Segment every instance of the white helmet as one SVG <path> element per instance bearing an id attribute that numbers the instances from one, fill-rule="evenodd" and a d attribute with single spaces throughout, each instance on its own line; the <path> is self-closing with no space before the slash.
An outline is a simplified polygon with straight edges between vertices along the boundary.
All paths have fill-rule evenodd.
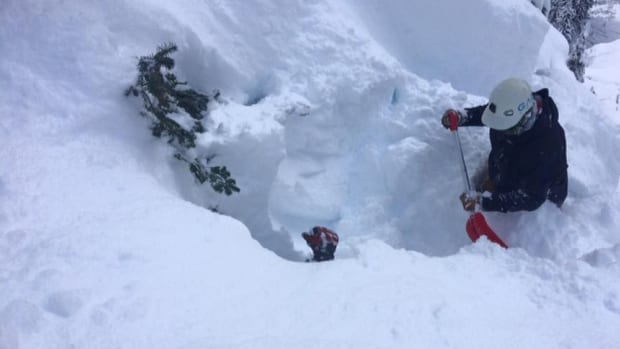
<path id="1" fill-rule="evenodd" d="M 483 124 L 491 128 L 498 130 L 507 130 L 518 124 L 526 113 L 532 110 L 536 103 L 530 87 L 526 81 L 518 79 L 507 79 L 498 84 L 493 90 L 489 98 L 489 103 L 483 112 L 482 119 Z"/>

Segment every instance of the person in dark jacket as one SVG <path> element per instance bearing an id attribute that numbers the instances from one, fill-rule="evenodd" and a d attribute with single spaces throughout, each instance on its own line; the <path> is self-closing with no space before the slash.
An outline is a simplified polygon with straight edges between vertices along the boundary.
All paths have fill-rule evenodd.
<path id="1" fill-rule="evenodd" d="M 496 86 L 489 97 L 489 103 L 460 111 L 451 109 L 445 112 L 442 118 L 443 127 L 449 127 L 449 113 L 457 113 L 459 126 L 490 126 L 491 150 L 488 159 L 488 175 L 479 190 L 490 192 L 490 195 L 470 195 L 464 192 L 460 197 L 465 210 L 472 211 L 476 204 L 480 204 L 483 211 L 497 211 L 506 212 L 535 210 L 548 200 L 561 207 L 567 195 L 567 167 L 565 133 L 558 120 L 559 116 L 558 109 L 546 88 L 533 92 L 527 82 L 517 79 L 506 79 Z"/>

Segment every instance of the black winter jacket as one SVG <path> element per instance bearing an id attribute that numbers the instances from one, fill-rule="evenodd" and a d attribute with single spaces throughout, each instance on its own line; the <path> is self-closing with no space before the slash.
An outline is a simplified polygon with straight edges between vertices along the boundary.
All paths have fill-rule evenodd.
<path id="1" fill-rule="evenodd" d="M 558 110 L 547 89 L 543 89 L 533 93 L 537 100 L 542 103 L 542 112 L 537 115 L 537 120 L 531 129 L 519 135 L 511 135 L 492 129 L 490 131 L 491 151 L 488 158 L 489 176 L 494 185 L 495 189 L 491 197 L 486 197 L 481 200 L 482 209 L 486 211 L 499 211 L 504 212 L 525 210 L 530 211 L 537 209 L 547 198 L 560 207 L 567 196 L 567 174 L 566 145 L 564 131 L 558 121 L 559 115 Z M 467 109 L 466 115 L 463 119 L 461 126 L 482 126 L 481 117 L 487 104 Z"/>

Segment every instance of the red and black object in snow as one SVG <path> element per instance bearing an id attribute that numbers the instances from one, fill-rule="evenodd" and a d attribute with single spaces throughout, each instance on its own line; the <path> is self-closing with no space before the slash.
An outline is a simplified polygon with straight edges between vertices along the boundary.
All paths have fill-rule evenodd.
<path id="1" fill-rule="evenodd" d="M 466 231 L 470 239 L 474 242 L 478 240 L 481 236 L 485 236 L 490 241 L 504 248 L 508 247 L 503 241 L 491 228 L 486 221 L 485 217 L 481 212 L 477 211 L 478 205 L 475 206 L 468 219 L 466 225 Z M 450 130 L 454 135 L 460 158 L 461 173 L 462 173 L 465 190 L 468 196 L 471 191 L 472 191 L 465 161 L 458 131 L 458 115 L 454 110 L 448 114 L 450 122 Z"/>
<path id="2" fill-rule="evenodd" d="M 319 262 L 333 260 L 334 256 L 339 240 L 338 234 L 328 228 L 320 226 L 313 226 L 309 232 L 304 232 L 301 234 L 304 239 L 313 252 L 313 256 L 312 260 Z"/>

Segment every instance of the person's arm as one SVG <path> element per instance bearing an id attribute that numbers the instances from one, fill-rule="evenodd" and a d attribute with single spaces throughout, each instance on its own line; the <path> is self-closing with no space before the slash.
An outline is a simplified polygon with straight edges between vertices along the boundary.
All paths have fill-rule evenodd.
<path id="1" fill-rule="evenodd" d="M 461 114 L 462 118 L 459 121 L 459 126 L 484 126 L 481 120 L 482 115 L 487 105 L 487 104 L 482 105 L 470 108 L 465 108 L 465 112 Z"/>
<path id="2" fill-rule="evenodd" d="M 498 211 L 503 212 L 526 211 L 533 211 L 542 205 L 546 199 L 546 195 L 540 192 L 529 192 L 521 189 L 510 191 L 493 193 L 490 197 L 482 197 L 481 204 L 483 211 Z"/>
<path id="3" fill-rule="evenodd" d="M 547 193 L 550 187 L 549 174 L 551 162 L 547 152 L 540 152 L 537 154 L 530 154 L 530 158 L 527 162 L 533 166 L 525 171 L 525 169 L 518 171 L 522 174 L 518 183 L 505 183 L 496 187 L 498 189 L 489 197 L 483 197 L 481 200 L 482 209 L 486 211 L 515 212 L 513 211 L 533 211 L 542 205 L 547 198 Z"/>

